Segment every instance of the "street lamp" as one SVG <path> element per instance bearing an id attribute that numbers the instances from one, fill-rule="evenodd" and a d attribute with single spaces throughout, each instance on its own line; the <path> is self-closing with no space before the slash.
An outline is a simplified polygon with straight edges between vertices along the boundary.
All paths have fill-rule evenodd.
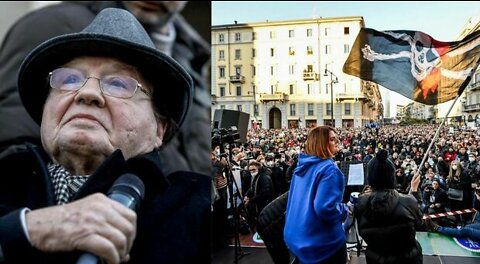
<path id="1" fill-rule="evenodd" d="M 330 107 L 331 111 L 331 124 L 334 128 L 335 127 L 334 123 L 333 112 L 333 85 L 334 83 L 338 83 L 338 78 L 334 73 L 327 69 L 325 69 L 324 75 L 325 77 L 328 76 L 329 73 L 331 78 L 330 84 L 331 88 L 331 103 Z M 332 78 L 335 77 L 335 79 Z"/>

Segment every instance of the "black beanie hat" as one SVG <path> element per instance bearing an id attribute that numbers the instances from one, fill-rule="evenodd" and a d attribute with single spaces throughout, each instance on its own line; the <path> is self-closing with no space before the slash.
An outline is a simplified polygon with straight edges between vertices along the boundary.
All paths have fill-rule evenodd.
<path id="1" fill-rule="evenodd" d="M 393 163 L 387 158 L 388 154 L 386 150 L 382 149 L 378 151 L 378 152 L 374 158 L 369 161 L 368 166 L 368 184 L 372 187 L 376 189 L 395 189 L 395 168 Z"/>

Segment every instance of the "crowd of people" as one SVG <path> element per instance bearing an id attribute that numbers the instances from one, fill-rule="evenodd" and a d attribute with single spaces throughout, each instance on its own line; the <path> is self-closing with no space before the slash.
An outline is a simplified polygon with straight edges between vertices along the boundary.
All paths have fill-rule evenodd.
<path id="1" fill-rule="evenodd" d="M 395 190 L 400 194 L 409 194 L 414 173 L 419 169 L 420 180 L 418 191 L 419 208 L 424 215 L 456 210 L 474 208 L 474 193 L 476 188 L 480 187 L 480 134 L 476 131 L 455 127 L 447 126 L 441 129 L 424 163 L 420 166 L 439 125 L 422 125 L 408 126 L 386 125 L 372 128 L 338 128 L 339 148 L 333 159 L 339 165 L 351 162 L 368 162 L 375 157 L 379 150 L 384 150 L 393 165 L 395 178 Z M 310 129 L 266 129 L 259 128 L 247 130 L 247 142 L 230 144 L 230 148 L 226 148 L 225 153 L 220 153 L 218 146 L 212 153 L 212 160 L 217 161 L 231 157 L 231 164 L 241 170 L 242 187 L 241 192 L 249 202 L 240 204 L 248 208 L 256 198 L 252 195 L 263 197 L 263 202 L 272 200 L 289 190 L 293 173 L 300 154 L 305 152 L 306 140 Z M 472 215 L 466 214 L 443 218 L 436 224 L 456 226 L 470 223 Z M 250 188 L 250 184 L 257 174 L 251 172 L 248 166 L 253 163 L 263 178 L 262 183 L 269 188 Z M 256 217 L 264 206 L 256 204 L 255 210 L 249 210 L 252 226 L 254 226 Z M 220 172 L 213 179 L 225 176 Z"/>

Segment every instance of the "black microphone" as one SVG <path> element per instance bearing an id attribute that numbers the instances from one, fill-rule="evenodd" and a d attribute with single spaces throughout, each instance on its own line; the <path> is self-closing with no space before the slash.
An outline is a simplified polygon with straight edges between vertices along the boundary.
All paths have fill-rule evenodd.
<path id="1" fill-rule="evenodd" d="M 126 173 L 121 176 L 114 182 L 107 195 L 111 199 L 120 203 L 126 207 L 135 211 L 138 212 L 140 205 L 141 200 L 144 198 L 145 188 L 143 182 L 135 175 L 130 173 Z M 94 254 L 88 253 L 84 253 L 78 258 L 77 264 L 97 264 L 99 259 Z"/>

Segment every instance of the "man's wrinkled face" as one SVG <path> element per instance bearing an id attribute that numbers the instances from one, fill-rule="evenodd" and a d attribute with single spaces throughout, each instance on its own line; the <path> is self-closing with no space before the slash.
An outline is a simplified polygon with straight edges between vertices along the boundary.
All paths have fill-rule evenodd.
<path id="1" fill-rule="evenodd" d="M 41 129 L 42 142 L 45 148 L 57 160 L 70 153 L 74 153 L 87 157 L 105 157 L 111 154 L 115 149 L 121 149 L 126 158 L 152 151 L 155 147 L 159 147 L 162 143 L 164 128 L 163 124 L 157 121 L 150 96 L 138 89 L 130 98 L 119 98 L 108 95 L 102 92 L 99 79 L 105 79 L 114 76 L 127 76 L 136 80 L 145 87 L 149 87 L 147 82 L 139 74 L 134 67 L 112 58 L 100 57 L 79 57 L 61 66 L 79 70 L 89 77 L 81 88 L 76 91 L 67 91 L 56 89 L 51 90 L 44 107 Z M 68 76 L 62 81 L 67 85 L 77 80 Z"/>

